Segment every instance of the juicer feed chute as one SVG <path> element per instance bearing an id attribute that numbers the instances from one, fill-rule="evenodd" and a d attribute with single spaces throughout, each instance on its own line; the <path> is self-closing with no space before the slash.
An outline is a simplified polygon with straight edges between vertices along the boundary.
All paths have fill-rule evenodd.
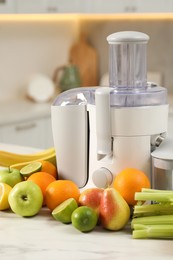
<path id="1" fill-rule="evenodd" d="M 116 174 L 125 168 L 137 168 L 143 171 L 151 178 L 151 152 L 164 138 L 167 128 L 168 109 L 167 98 L 167 92 L 165 88 L 152 84 L 147 83 L 146 52 L 149 36 L 143 33 L 127 31 L 112 34 L 107 37 L 109 45 L 109 87 L 78 88 L 64 92 L 58 96 L 51 107 L 53 135 L 57 158 L 57 162 L 60 178 L 70 179 L 76 182 L 80 188 L 88 186 L 106 187 L 111 184 Z"/>
<path id="2" fill-rule="evenodd" d="M 147 43 L 149 39 L 148 35 L 142 33 L 130 31 L 128 32 L 120 32 L 107 36 L 107 40 L 109 44 L 109 68 L 110 68 L 109 72 L 110 86 L 117 89 L 121 89 L 123 88 L 127 90 L 132 89 L 139 89 L 146 88 L 147 85 L 146 56 Z"/>

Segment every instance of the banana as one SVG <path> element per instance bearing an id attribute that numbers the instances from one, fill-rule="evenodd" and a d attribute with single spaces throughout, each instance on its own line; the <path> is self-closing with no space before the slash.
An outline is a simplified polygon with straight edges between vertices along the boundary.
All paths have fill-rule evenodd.
<path id="1" fill-rule="evenodd" d="M 47 149 L 46 149 L 40 152 L 38 152 L 31 154 L 20 154 L 3 151 L 0 151 L 0 166 L 8 167 L 12 165 L 21 163 L 33 161 L 40 160 L 43 158 L 50 158 L 55 156 L 55 151 L 54 147 L 52 147 Z"/>
<path id="2" fill-rule="evenodd" d="M 50 148 L 44 150 L 34 153 L 35 156 L 39 155 L 37 156 L 41 155 L 39 156 L 45 156 L 51 153 L 54 153 L 55 152 L 55 148 L 54 147 L 50 147 Z M 27 154 L 30 155 L 34 155 L 32 154 Z"/>
<path id="3" fill-rule="evenodd" d="M 14 164 L 9 166 L 11 168 L 19 169 L 19 170 L 28 164 L 34 162 L 34 161 L 38 161 L 42 160 L 51 162 L 52 163 L 56 166 L 56 156 L 55 152 L 47 156 L 38 158 L 34 160 L 30 161 L 27 161 L 19 163 Z"/>

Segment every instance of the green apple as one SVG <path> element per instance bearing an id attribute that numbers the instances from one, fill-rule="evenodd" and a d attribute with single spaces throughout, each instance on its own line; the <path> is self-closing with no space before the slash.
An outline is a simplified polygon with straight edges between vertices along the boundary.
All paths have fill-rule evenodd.
<path id="1" fill-rule="evenodd" d="M 6 183 L 12 187 L 16 185 L 18 183 L 24 180 L 24 177 L 21 175 L 19 170 L 17 169 L 9 168 L 5 168 L 1 170 L 0 171 L 0 182 Z"/>
<path id="2" fill-rule="evenodd" d="M 36 215 L 40 210 L 42 206 L 43 201 L 43 197 L 42 192 L 39 186 L 33 182 L 31 181 L 24 181 L 19 183 L 18 183 L 14 186 L 9 194 L 8 200 L 11 208 L 13 212 L 21 216 L 26 217 L 30 217 Z"/>

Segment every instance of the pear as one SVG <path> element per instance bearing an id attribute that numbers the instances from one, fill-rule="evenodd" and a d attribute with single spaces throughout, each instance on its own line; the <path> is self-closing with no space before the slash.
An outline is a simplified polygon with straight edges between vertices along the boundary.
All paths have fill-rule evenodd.
<path id="1" fill-rule="evenodd" d="M 109 230 L 119 230 L 123 228 L 127 223 L 130 217 L 130 209 L 127 203 L 118 191 L 113 188 L 106 188 L 103 192 L 100 202 L 100 221 L 103 227 Z"/>

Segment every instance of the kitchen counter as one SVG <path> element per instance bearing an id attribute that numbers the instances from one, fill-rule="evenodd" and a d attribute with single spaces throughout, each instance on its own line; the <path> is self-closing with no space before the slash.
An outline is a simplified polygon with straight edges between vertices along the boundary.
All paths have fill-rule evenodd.
<path id="1" fill-rule="evenodd" d="M 1 110 L 0 117 L 0 125 L 10 124 L 13 123 L 30 120 L 31 119 L 37 119 L 37 118 L 50 116 L 51 112 L 51 102 L 43 103 L 37 103 L 24 97 L 20 97 L 18 98 L 6 101 L 0 103 L 0 112 Z"/>
<path id="2" fill-rule="evenodd" d="M 53 145 L 53 141 L 51 123 L 51 104 L 53 101 L 53 99 L 48 102 L 40 103 L 34 102 L 23 95 L 17 97 L 7 101 L 0 102 L 0 142 L 5 143 L 9 143 L 27 146 L 31 146 L 40 148 L 45 149 Z"/>
<path id="3" fill-rule="evenodd" d="M 44 207 L 41 212 L 36 216 L 31 218 L 22 218 L 8 211 L 6 212 L 0 212 L 0 227 L 1 231 L 0 242 L 0 255 L 2 260 L 11 259 L 13 260 L 28 259 L 36 260 L 41 259 L 49 259 L 51 260 L 56 259 L 87 260 L 95 259 L 102 260 L 125 259 L 131 260 L 140 259 L 155 259 L 159 260 L 172 259 L 173 252 L 172 241 L 154 240 L 136 240 L 131 238 L 131 232 L 129 227 L 122 231 L 116 232 L 112 232 L 104 230 L 98 227 L 93 231 L 89 233 L 82 233 L 75 229 L 74 229 L 72 225 L 68 225 L 62 224 L 52 218 L 49 211 Z"/>
<path id="4" fill-rule="evenodd" d="M 14 260 L 29 259 L 36 260 L 40 259 L 42 260 L 46 259 L 55 260 L 53 259 L 89 260 L 96 259 L 101 260 L 126 259 L 130 260 L 141 259 L 154 259 L 161 260 L 172 259 L 173 251 L 172 240 L 153 240 L 149 239 L 145 240 L 134 240 L 131 235 L 130 225 L 127 225 L 125 229 L 121 231 L 115 232 L 108 231 L 98 227 L 90 233 L 82 233 L 77 230 L 71 225 L 66 225 L 54 220 L 49 211 L 45 206 L 38 215 L 30 218 L 25 218 L 18 216 L 10 211 L 0 211 L 0 228 L 1 232 L 0 239 L 0 256 L 1 260 L 6 260 L 10 259 Z M 25 147 L 20 147 L 2 144 L 0 144 L 0 150 L 4 150 L 21 153 L 28 153 L 36 151 L 36 149 Z"/>

